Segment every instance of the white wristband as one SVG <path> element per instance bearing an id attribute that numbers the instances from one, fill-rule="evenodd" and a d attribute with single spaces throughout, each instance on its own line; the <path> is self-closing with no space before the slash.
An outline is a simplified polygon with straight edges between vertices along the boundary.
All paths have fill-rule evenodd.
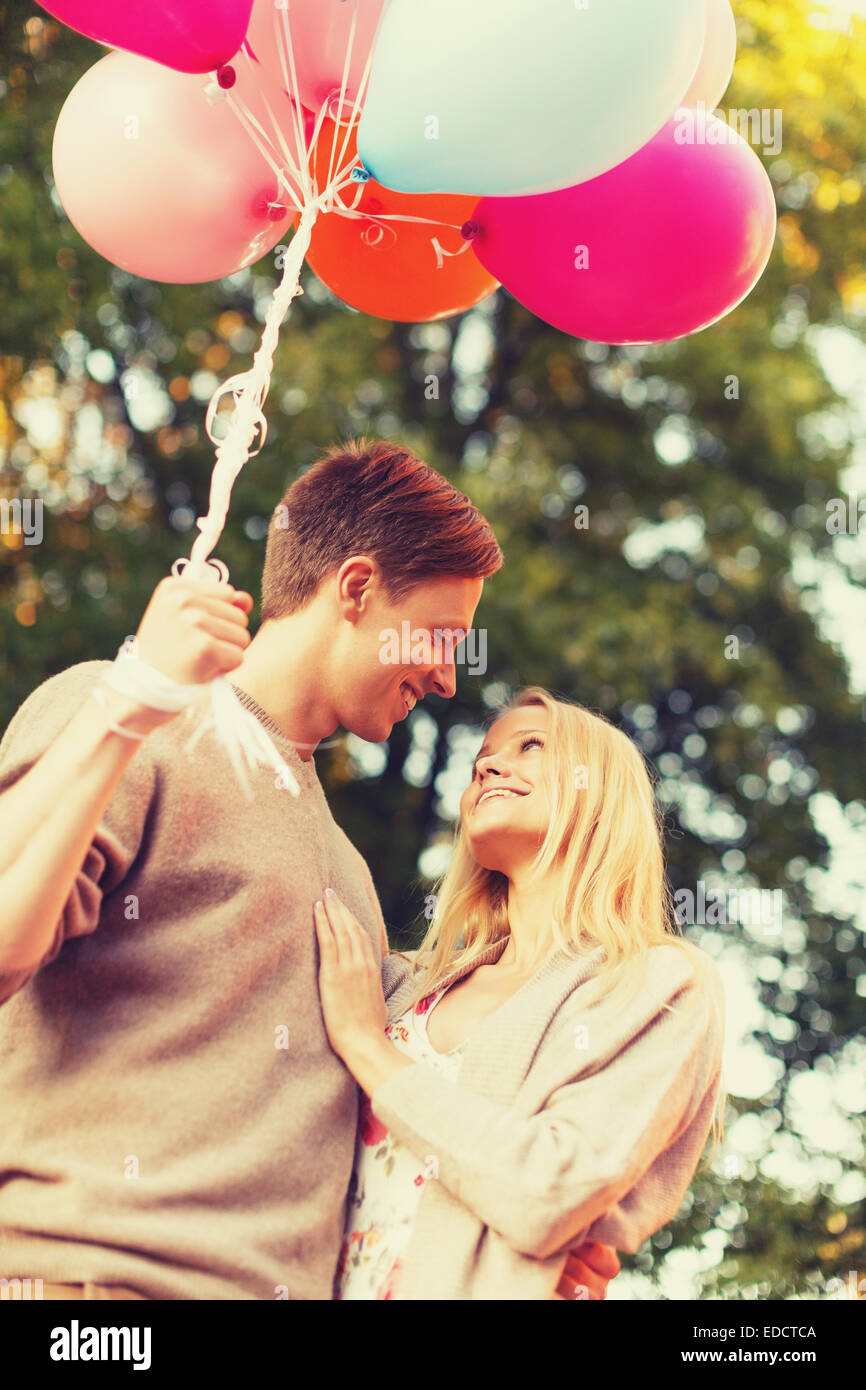
<path id="1" fill-rule="evenodd" d="M 91 693 L 98 701 L 106 713 L 108 726 L 112 731 L 129 739 L 140 740 L 145 739 L 145 734 L 126 729 L 115 722 L 111 715 L 104 690 L 99 686 L 94 686 Z"/>
<path id="2" fill-rule="evenodd" d="M 174 680 L 122 647 L 111 667 L 101 678 L 112 688 L 148 707 L 167 712 L 176 712 L 201 700 L 209 688 L 209 683 L 201 684 L 181 683 Z"/>
<path id="3" fill-rule="evenodd" d="M 193 705 L 201 705 L 203 718 L 185 747 L 190 755 L 200 736 L 211 727 L 218 743 L 228 755 L 246 797 L 251 800 L 253 795 L 244 767 L 251 769 L 264 763 L 280 775 L 280 785 L 296 797 L 300 795 L 300 785 L 270 736 L 254 714 L 242 704 L 229 681 L 223 675 L 201 684 L 179 683 L 138 658 L 124 645 L 101 680 L 108 686 L 146 706 L 166 712 L 176 712 Z M 129 737 L 143 737 L 115 725 L 115 731 Z"/>

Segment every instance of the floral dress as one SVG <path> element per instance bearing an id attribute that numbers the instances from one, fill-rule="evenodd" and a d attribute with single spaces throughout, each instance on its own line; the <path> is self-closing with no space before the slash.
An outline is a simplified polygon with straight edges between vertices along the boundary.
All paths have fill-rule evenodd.
<path id="1" fill-rule="evenodd" d="M 389 1130 L 374 1115 L 369 1098 L 362 1094 L 353 1172 L 347 1200 L 345 1230 L 334 1285 L 334 1298 L 345 1300 L 386 1300 L 394 1297 L 410 1241 L 413 1222 L 425 1180 L 436 1178 L 434 1156 L 424 1162 L 393 1138 Z M 422 1061 L 453 1079 L 458 1075 L 466 1042 L 444 1054 L 434 1051 L 427 1034 L 427 1018 L 444 993 L 444 989 L 426 997 L 387 1026 L 385 1032 L 392 1043 L 414 1061 Z"/>

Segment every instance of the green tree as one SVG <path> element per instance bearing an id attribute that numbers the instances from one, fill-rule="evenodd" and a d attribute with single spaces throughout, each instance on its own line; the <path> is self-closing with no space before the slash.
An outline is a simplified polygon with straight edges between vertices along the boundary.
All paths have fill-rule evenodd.
<path id="1" fill-rule="evenodd" d="M 488 639 L 487 673 L 463 677 L 455 701 L 429 701 L 394 732 L 377 765 L 350 740 L 320 757 L 335 813 L 371 865 L 395 946 L 417 941 L 431 864 L 451 836 L 450 796 L 481 723 L 508 690 L 536 682 L 603 711 L 634 737 L 656 769 L 675 889 L 703 881 L 785 891 L 790 919 L 779 937 L 765 939 L 735 923 L 713 927 L 714 948 L 744 962 L 766 1011 L 755 1034 L 779 1076 L 757 1099 L 733 1098 L 728 1118 L 753 1115 L 775 1135 L 756 1159 L 725 1152 L 697 1178 L 677 1220 L 627 1263 L 662 1292 L 670 1244 L 716 1254 L 701 1277 L 706 1291 L 729 1297 L 808 1295 L 866 1262 L 863 1200 L 843 1200 L 845 1174 L 863 1166 L 864 1115 L 849 1101 L 848 1120 L 859 1138 L 840 1156 L 799 1133 L 792 1089 L 804 1072 L 833 1084 L 861 1046 L 866 952 L 854 905 L 820 910 L 830 846 L 816 819 L 817 798 L 829 797 L 851 830 L 863 829 L 864 712 L 841 652 L 821 634 L 818 578 L 825 563 L 862 585 L 863 553 L 828 533 L 826 507 L 857 444 L 857 419 L 829 382 L 819 350 L 827 329 L 861 339 L 866 305 L 864 26 L 852 37 L 813 25 L 808 0 L 736 0 L 741 54 L 725 107 L 782 111 L 785 141 L 780 156 L 765 156 L 781 212 L 778 245 L 761 285 L 729 318 L 700 335 L 658 348 L 612 348 L 571 339 L 540 322 L 503 290 L 474 312 L 441 324 L 406 326 L 361 316 L 335 300 L 308 270 L 282 333 L 270 397 L 268 445 L 241 473 L 220 552 L 236 584 L 256 592 L 268 517 L 284 488 L 333 438 L 360 433 L 403 440 L 470 494 L 493 523 L 507 558 L 477 613 Z M 0 663 L 3 724 L 40 679 L 79 660 L 109 656 L 136 625 L 153 585 L 191 545 L 194 517 L 205 512 L 213 450 L 203 431 L 204 406 L 213 384 L 248 364 L 276 271 L 267 258 L 247 274 L 204 286 L 154 285 L 109 266 L 72 229 L 52 191 L 50 138 L 62 100 L 99 51 L 22 0 L 6 0 L 0 19 L 9 66 L 0 118 L 0 289 L 3 301 L 1 492 L 45 499 L 46 537 L 37 550 L 0 535 Z M 778 1177 L 766 1154 L 793 1153 L 822 1168 L 807 1201 Z M 164 420 L 144 428 L 134 387 L 164 402 Z M 49 402 L 54 432 L 33 424 L 35 403 Z"/>

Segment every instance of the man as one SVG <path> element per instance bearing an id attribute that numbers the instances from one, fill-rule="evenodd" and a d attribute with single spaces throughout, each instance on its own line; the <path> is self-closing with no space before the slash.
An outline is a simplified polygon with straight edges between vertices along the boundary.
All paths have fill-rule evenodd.
<path id="1" fill-rule="evenodd" d="M 327 1043 L 319 1001 L 312 905 L 331 886 L 369 933 L 381 957 L 388 941 L 369 869 L 329 814 L 311 755 L 338 726 L 380 742 L 426 693 L 455 694 L 453 649 L 432 650 L 438 665 L 393 666 L 380 660 L 382 630 L 468 631 L 486 579 L 503 560 L 489 524 L 461 493 L 402 447 L 358 441 L 333 448 L 289 488 L 271 520 L 262 579 L 262 624 L 252 641 L 247 629 L 252 597 L 229 587 L 170 578 L 157 586 L 137 632 L 137 655 L 175 682 L 202 683 L 229 672 L 238 697 L 270 734 L 301 788 L 296 800 L 273 770 L 258 770 L 253 804 L 240 797 L 230 762 L 214 741 L 185 755 L 186 721 L 120 694 L 101 680 L 111 662 L 85 661 L 43 682 L 17 711 L 0 745 L 0 1068 L 4 1086 L 0 1132 L 0 1276 L 42 1279 L 46 1297 L 330 1299 L 352 1162 L 357 1113 L 357 1086 Z M 606 1251 L 583 1250 L 601 1272 L 572 1261 L 570 1296 L 600 1296 L 615 1267 Z"/>

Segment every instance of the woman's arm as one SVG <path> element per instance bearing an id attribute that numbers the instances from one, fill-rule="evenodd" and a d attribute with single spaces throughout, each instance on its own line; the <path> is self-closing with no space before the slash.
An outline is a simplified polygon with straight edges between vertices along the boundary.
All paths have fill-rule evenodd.
<path id="1" fill-rule="evenodd" d="M 370 937 L 332 890 L 327 888 L 323 900 L 314 904 L 314 920 L 320 952 L 319 987 L 325 1025 L 332 1048 L 343 1060 L 363 1089 L 380 1082 L 412 1062 L 390 1043 L 383 1031 L 389 1019 L 383 986 L 383 971 L 375 957 Z"/>
<path id="2" fill-rule="evenodd" d="M 678 1012 L 663 1012 L 598 1073 L 560 1085 L 542 1112 L 531 1117 L 460 1086 L 424 1064 L 379 1070 L 379 1083 L 370 1098 L 375 1115 L 417 1156 L 437 1155 L 438 1177 L 452 1194 L 519 1252 L 543 1260 L 576 1244 L 596 1221 L 618 1208 L 619 1248 L 634 1252 L 652 1232 L 673 1218 L 696 1168 L 708 1132 L 720 1078 L 721 1035 L 703 1007 L 690 1010 L 683 990 L 674 1002 Z M 635 1198 L 634 1189 L 647 1176 L 647 1187 Z M 667 1154 L 681 1140 L 675 1155 Z"/>
<path id="3" fill-rule="evenodd" d="M 704 1146 L 719 1080 L 721 1040 L 720 1007 L 690 1007 L 689 988 L 660 991 L 656 1016 L 596 1074 L 568 1080 L 555 1089 L 545 1110 L 531 1117 L 460 1086 L 423 1063 L 412 1062 L 383 1036 L 386 1011 L 371 943 L 345 908 L 331 900 L 327 914 L 318 904 L 317 917 L 322 963 L 320 982 L 325 1018 L 332 1044 L 371 1099 L 375 1115 L 418 1157 L 437 1156 L 439 1178 L 453 1195 L 518 1251 L 541 1260 L 570 1249 L 599 1218 L 622 1203 L 624 1238 L 618 1248 L 632 1250 L 675 1214 Z M 643 1203 L 626 1202 L 635 1185 L 654 1168 Z M 683 1138 L 675 1162 L 665 1152 Z"/>

